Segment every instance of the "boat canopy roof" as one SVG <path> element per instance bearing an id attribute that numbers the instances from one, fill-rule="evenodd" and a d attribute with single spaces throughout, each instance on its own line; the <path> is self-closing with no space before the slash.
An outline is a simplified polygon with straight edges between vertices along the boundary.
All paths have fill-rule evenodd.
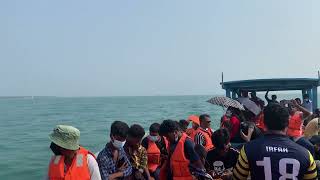
<path id="1" fill-rule="evenodd" d="M 233 91 L 243 90 L 250 91 L 275 91 L 296 90 L 305 90 L 312 89 L 312 88 L 320 86 L 320 79 L 314 78 L 278 78 L 274 79 L 260 79 L 244 80 L 236 81 L 222 82 L 221 84 L 223 89 Z"/>
<path id="2" fill-rule="evenodd" d="M 312 100 L 313 106 L 313 110 L 318 107 L 317 99 L 318 101 L 317 92 L 317 87 L 320 86 L 320 74 L 318 78 L 288 78 L 266 79 L 259 79 L 247 80 L 235 81 L 223 82 L 221 83 L 222 87 L 222 88 L 226 90 L 226 95 L 227 97 L 231 97 L 236 100 L 238 94 L 241 90 L 248 91 L 257 91 L 255 92 L 264 91 L 281 91 L 296 90 L 300 90 L 302 93 L 302 98 L 304 94 L 308 94 L 310 99 Z"/>

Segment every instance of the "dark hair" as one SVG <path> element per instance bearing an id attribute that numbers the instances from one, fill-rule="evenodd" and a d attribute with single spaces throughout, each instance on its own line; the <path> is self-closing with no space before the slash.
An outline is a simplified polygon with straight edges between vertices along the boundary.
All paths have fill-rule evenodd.
<path id="1" fill-rule="evenodd" d="M 223 128 L 222 128 L 220 129 L 219 129 L 214 132 L 213 131 L 212 138 L 212 142 L 217 149 L 223 149 L 226 144 L 230 142 L 230 135 L 227 129 Z"/>
<path id="2" fill-rule="evenodd" d="M 154 123 L 150 125 L 152 126 L 149 127 L 149 132 L 153 132 L 158 133 L 159 132 L 160 124 L 158 123 Z"/>
<path id="3" fill-rule="evenodd" d="M 134 124 L 129 128 L 128 135 L 131 137 L 142 139 L 144 137 L 145 133 L 145 131 L 143 127 L 137 124 Z"/>
<path id="4" fill-rule="evenodd" d="M 186 120 L 183 119 L 179 121 L 179 125 L 182 131 L 186 131 L 187 127 L 188 129 L 189 122 Z"/>
<path id="5" fill-rule="evenodd" d="M 271 96 L 272 100 L 273 100 L 277 99 L 277 95 L 273 95 Z"/>
<path id="6" fill-rule="evenodd" d="M 177 122 L 169 119 L 170 120 L 164 120 L 160 126 L 159 130 L 159 134 L 161 135 L 165 135 L 169 133 L 173 133 L 175 131 L 179 131 L 179 127 Z"/>
<path id="7" fill-rule="evenodd" d="M 264 122 L 266 126 L 269 130 L 281 130 L 285 129 L 288 125 L 289 121 L 289 113 L 287 109 L 288 108 L 283 107 L 278 104 L 269 104 L 264 110 Z"/>
<path id="8" fill-rule="evenodd" d="M 206 114 L 203 114 L 199 116 L 199 118 L 200 122 L 204 121 L 206 118 L 210 118 L 210 115 Z"/>
<path id="9" fill-rule="evenodd" d="M 123 138 L 126 138 L 128 134 L 129 128 L 129 127 L 125 122 L 119 121 L 114 121 L 111 126 L 111 130 L 110 135 L 117 136 L 119 136 Z"/>
<path id="10" fill-rule="evenodd" d="M 297 103 L 301 103 L 301 99 L 299 98 L 295 98 L 295 100 Z"/>
<path id="11" fill-rule="evenodd" d="M 303 94 L 303 98 L 306 99 L 304 98 L 309 98 L 309 95 L 307 94 Z"/>

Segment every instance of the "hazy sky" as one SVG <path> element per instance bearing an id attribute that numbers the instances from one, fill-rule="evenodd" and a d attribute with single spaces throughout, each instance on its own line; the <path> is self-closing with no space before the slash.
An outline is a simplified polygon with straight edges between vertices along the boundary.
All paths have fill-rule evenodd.
<path id="1" fill-rule="evenodd" d="M 204 1 L 171 0 L 151 1 L 120 0 L 108 1 L 34 0 L 1 0 L 0 5 L 0 96 L 11 95 L 91 96 L 138 95 L 166 95 L 211 94 L 223 93 L 219 84 L 222 70 L 225 76 L 225 81 L 256 78 L 285 77 L 316 77 L 320 64 L 320 1 L 295 1 L 291 0 L 257 1 L 216 1 L 212 0 Z"/>

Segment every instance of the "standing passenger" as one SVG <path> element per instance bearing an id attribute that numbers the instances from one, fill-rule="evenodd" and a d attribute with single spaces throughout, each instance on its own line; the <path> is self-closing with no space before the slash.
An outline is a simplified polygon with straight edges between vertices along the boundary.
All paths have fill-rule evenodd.
<path id="1" fill-rule="evenodd" d="M 241 149 L 237 164 L 236 165 L 233 170 L 233 178 L 237 180 L 246 180 L 250 172 L 251 179 L 256 180 L 267 179 L 265 180 L 288 179 L 316 179 L 317 177 L 316 165 L 310 151 L 295 143 L 286 136 L 286 132 L 289 122 L 289 112 L 284 108 L 277 104 L 269 104 L 264 110 L 265 119 L 265 124 L 267 131 L 264 136 L 248 143 Z"/>

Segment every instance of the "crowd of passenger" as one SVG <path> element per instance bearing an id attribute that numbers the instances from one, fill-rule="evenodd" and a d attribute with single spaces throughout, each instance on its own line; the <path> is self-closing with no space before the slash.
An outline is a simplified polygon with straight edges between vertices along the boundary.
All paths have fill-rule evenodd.
<path id="1" fill-rule="evenodd" d="M 65 125 L 58 125 L 49 136 L 51 143 L 50 147 L 54 155 L 50 161 L 47 179 L 66 179 L 71 180 L 75 179 L 108 180 L 120 179 L 141 180 L 174 180 L 229 179 L 316 179 L 317 175 L 317 160 L 320 160 L 320 138 L 318 134 L 320 127 L 319 117 L 320 113 L 318 108 L 313 111 L 312 103 L 307 94 L 303 96 L 303 101 L 298 98 L 291 100 L 284 100 L 278 101 L 276 95 L 272 95 L 270 100 L 267 92 L 265 96 L 267 104 L 253 92 L 249 93 L 244 91 L 239 94 L 239 98 L 247 98 L 254 102 L 261 110 L 259 114 L 254 114 L 248 110 L 242 111 L 234 107 L 229 107 L 221 118 L 220 123 L 220 128 L 214 131 L 211 128 L 211 118 L 208 114 L 192 115 L 185 119 L 178 121 L 168 119 L 161 122 L 151 124 L 147 136 L 143 127 L 137 123 L 130 126 L 126 123 L 121 121 L 114 121 L 110 128 L 110 140 L 100 152 L 96 155 L 79 145 L 80 131 L 74 127 Z"/>

